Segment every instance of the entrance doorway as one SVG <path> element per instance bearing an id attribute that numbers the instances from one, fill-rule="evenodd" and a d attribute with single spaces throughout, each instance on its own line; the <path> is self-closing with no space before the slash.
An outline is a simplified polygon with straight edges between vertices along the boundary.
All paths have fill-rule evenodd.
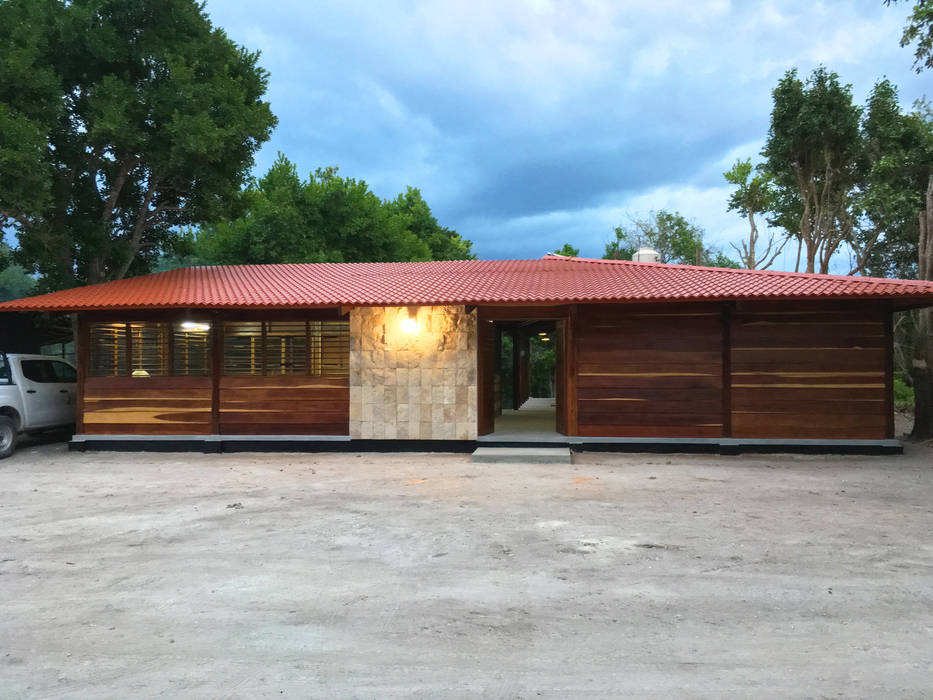
<path id="1" fill-rule="evenodd" d="M 493 434 L 499 437 L 516 437 L 533 435 L 541 439 L 557 435 L 556 365 L 557 329 L 555 320 L 503 322 L 497 324 L 499 353 L 497 370 L 499 402 Z"/>
<path id="2" fill-rule="evenodd" d="M 504 318 L 480 318 L 478 367 L 479 433 L 485 440 L 519 442 L 537 442 L 560 441 L 565 431 L 563 386 L 566 321 L 559 309 L 545 311 L 550 317 L 514 318 L 520 310 L 514 309 Z"/>

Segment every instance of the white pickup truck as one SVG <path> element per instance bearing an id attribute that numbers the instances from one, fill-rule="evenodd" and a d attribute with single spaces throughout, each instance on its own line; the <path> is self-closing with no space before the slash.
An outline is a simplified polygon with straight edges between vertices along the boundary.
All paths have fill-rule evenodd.
<path id="1" fill-rule="evenodd" d="M 18 438 L 21 433 L 39 432 L 73 425 L 75 418 L 76 388 L 76 371 L 73 365 L 63 360 L 43 355 L 13 354 L 0 353 L 0 459 L 10 456 L 15 449 Z"/>

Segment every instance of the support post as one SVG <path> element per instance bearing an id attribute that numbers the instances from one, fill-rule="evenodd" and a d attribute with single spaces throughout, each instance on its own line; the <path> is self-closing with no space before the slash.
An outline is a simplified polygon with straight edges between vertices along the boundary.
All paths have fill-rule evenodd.
<path id="1" fill-rule="evenodd" d="M 731 356 L 732 342 L 732 321 L 733 311 L 732 306 L 728 301 L 722 304 L 722 338 L 721 347 L 722 375 L 721 379 L 722 387 L 721 409 L 722 413 L 722 437 L 732 437 L 732 408 L 731 404 L 732 390 Z"/>

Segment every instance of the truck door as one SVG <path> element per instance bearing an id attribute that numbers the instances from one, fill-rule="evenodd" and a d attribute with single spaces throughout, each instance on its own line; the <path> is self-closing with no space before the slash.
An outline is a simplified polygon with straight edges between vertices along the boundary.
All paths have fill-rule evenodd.
<path id="1" fill-rule="evenodd" d="M 19 361 L 22 376 L 24 407 L 26 411 L 26 419 L 27 427 L 42 427 L 67 424 L 73 421 L 74 405 L 74 382 L 60 381 L 67 377 L 65 369 L 73 373 L 73 369 L 65 363 L 53 360 L 23 359 Z M 55 367 L 62 364 L 63 368 Z"/>

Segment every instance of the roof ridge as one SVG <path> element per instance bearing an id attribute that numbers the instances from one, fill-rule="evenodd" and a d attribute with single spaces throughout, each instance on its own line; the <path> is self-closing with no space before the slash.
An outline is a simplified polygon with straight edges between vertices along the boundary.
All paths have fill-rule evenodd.
<path id="1" fill-rule="evenodd" d="M 544 257 L 550 259 L 561 259 L 569 262 L 603 264 L 686 270 L 697 270 L 727 274 L 742 274 L 758 276 L 770 276 L 809 279 L 842 280 L 849 282 L 918 285 L 925 286 L 930 281 L 892 278 L 800 272 L 763 269 L 730 268 L 672 263 L 649 262 L 614 259 L 588 258 L 561 256 L 548 253 Z"/>

